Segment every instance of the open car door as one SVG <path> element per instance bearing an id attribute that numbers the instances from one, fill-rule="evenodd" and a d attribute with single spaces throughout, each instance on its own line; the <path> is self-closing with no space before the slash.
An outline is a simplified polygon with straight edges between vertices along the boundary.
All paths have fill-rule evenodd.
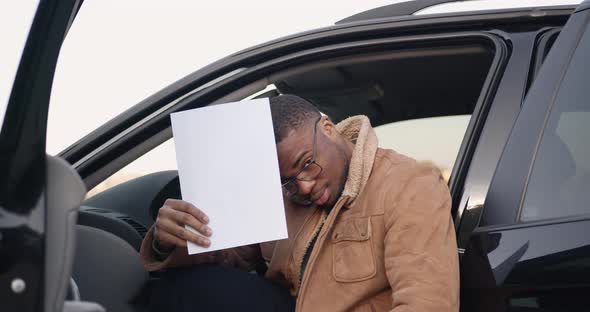
<path id="1" fill-rule="evenodd" d="M 42 0 L 31 10 L 36 10 L 16 72 L 8 100 L 0 135 L 0 236 L 0 311 L 102 311 L 99 305 L 77 303 L 63 305 L 69 285 L 73 250 L 75 239 L 73 230 L 77 217 L 77 211 L 86 191 L 78 174 L 64 160 L 46 155 L 46 133 L 49 101 L 55 67 L 62 42 L 82 1 L 76 0 Z"/>

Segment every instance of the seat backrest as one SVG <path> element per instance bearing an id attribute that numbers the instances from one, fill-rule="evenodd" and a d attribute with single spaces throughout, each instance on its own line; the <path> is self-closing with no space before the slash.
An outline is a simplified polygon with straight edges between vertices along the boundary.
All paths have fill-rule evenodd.
<path id="1" fill-rule="evenodd" d="M 57 157 L 47 156 L 47 163 L 46 213 L 45 218 L 45 231 L 46 235 L 45 258 L 44 305 L 44 312 L 62 312 L 64 302 L 67 290 L 69 284 L 76 238 L 74 229 L 76 225 L 78 209 L 86 193 L 86 188 L 77 172 L 63 160 Z"/>
<path id="2" fill-rule="evenodd" d="M 76 225 L 77 244 L 75 254 L 75 260 L 72 275 L 79 288 L 80 296 L 83 301 L 90 301 L 99 303 L 108 311 L 134 311 L 133 301 L 147 281 L 149 276 L 142 266 L 136 249 L 123 239 L 102 229 L 83 225 Z"/>

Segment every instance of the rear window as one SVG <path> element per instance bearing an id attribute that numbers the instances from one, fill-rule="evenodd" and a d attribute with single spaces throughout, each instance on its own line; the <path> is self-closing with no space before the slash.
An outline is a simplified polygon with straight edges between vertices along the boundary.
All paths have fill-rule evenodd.
<path id="1" fill-rule="evenodd" d="M 587 58 L 590 53 L 590 33 L 587 29 L 577 49 L 559 90 L 544 131 L 530 177 L 525 197 L 521 220 L 526 221 L 578 215 L 590 213 L 590 89 L 587 84 L 590 79 L 590 63 Z"/>

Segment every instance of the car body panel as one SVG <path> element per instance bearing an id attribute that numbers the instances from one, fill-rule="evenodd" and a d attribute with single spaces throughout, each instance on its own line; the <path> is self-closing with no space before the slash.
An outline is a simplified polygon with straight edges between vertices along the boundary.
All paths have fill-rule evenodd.
<path id="1" fill-rule="evenodd" d="M 462 311 L 518 311 L 518 308 L 529 308 L 525 311 L 581 311 L 586 309 L 590 303 L 590 299 L 587 295 L 589 289 L 590 273 L 588 266 L 590 262 L 590 221 L 569 220 L 556 223 L 532 224 L 508 227 L 486 228 L 474 233 L 462 259 Z"/>
<path id="2" fill-rule="evenodd" d="M 55 272 L 44 269 L 49 255 L 55 251 L 45 249 L 49 245 L 47 234 L 49 230 L 47 220 L 47 166 L 45 150 L 48 106 L 54 71 L 62 41 L 72 20 L 73 12 L 78 3 L 74 1 L 47 1 L 40 1 L 22 55 L 10 96 L 0 138 L 0 165 L 3 173 L 0 179 L 0 256 L 2 260 L 0 267 L 0 296 L 2 304 L 19 311 L 32 311 L 47 310 L 47 302 L 53 302 L 53 293 L 60 288 L 57 284 L 50 290 L 47 278 Z"/>
<path id="3" fill-rule="evenodd" d="M 496 92 L 484 125 L 475 148 L 474 155 L 468 169 L 460 197 L 453 198 L 458 204 L 458 210 L 455 220 L 455 224 L 459 232 L 459 247 L 464 249 L 465 241 L 479 221 L 481 212 L 480 207 L 484 204 L 492 178 L 513 124 L 520 110 L 524 96 L 530 68 L 530 59 L 533 52 L 535 39 L 537 32 L 525 32 L 511 35 L 512 52 L 501 81 Z"/>
<path id="4" fill-rule="evenodd" d="M 476 208 L 483 213 L 473 232 L 464 236 L 462 241 L 465 249 L 461 267 L 463 307 L 465 311 L 578 311 L 586 309 L 590 303 L 590 298 L 586 295 L 590 289 L 588 264 L 590 260 L 590 223 L 588 215 L 568 216 L 564 213 L 564 217 L 528 222 L 521 217 L 526 192 L 541 139 L 558 92 L 573 61 L 577 51 L 585 51 L 589 48 L 581 44 L 582 35 L 588 37 L 590 16 L 589 11 L 578 11 L 570 19 L 561 32 L 554 45 L 560 48 L 551 50 L 531 87 L 502 156 L 484 204 Z M 549 201 L 554 194 L 546 194 L 546 202 L 555 203 L 551 208 L 556 212 L 563 208 L 557 201 Z M 584 53 L 580 52 L 577 60 L 586 62 Z M 579 211 L 587 211 L 588 207 L 580 207 Z M 553 159 L 556 163 L 567 159 Z"/>

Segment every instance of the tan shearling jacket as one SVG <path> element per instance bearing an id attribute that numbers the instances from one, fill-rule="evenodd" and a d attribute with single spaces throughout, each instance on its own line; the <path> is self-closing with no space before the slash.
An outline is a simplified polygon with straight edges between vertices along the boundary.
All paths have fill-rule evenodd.
<path id="1" fill-rule="evenodd" d="M 190 256 L 185 248 L 178 248 L 163 261 L 158 261 L 152 250 L 153 228 L 147 233 L 139 253 L 146 269 L 152 271 L 169 267 L 193 265 L 203 263 L 219 263 L 250 270 L 263 259 L 270 263 L 265 277 L 288 287 L 293 295 L 297 297 L 296 311 L 441 311 L 459 311 L 459 273 L 457 247 L 454 228 L 450 213 L 451 201 L 447 186 L 438 169 L 422 164 L 391 150 L 377 148 L 377 138 L 366 116 L 354 116 L 336 125 L 341 134 L 355 143 L 344 191 L 329 214 L 318 208 L 298 207 L 285 203 L 289 238 L 284 240 Z M 301 274 L 302 260 L 308 245 L 317 232 L 317 239 L 309 256 L 305 271 Z"/>

